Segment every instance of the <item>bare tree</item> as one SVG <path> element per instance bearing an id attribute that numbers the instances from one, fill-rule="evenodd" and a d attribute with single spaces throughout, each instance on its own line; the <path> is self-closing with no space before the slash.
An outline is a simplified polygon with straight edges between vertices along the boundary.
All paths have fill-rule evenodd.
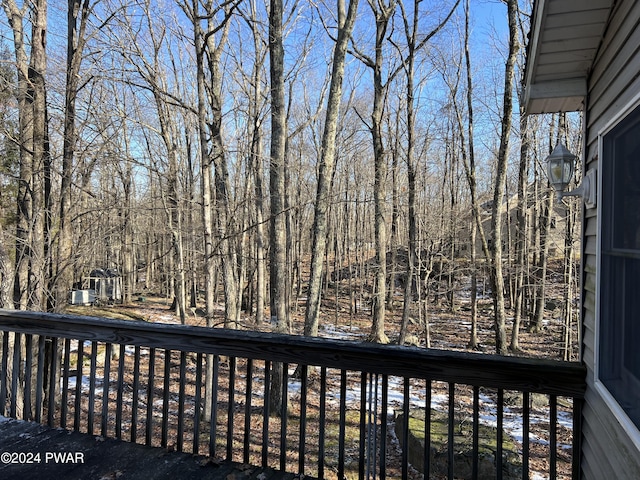
<path id="1" fill-rule="evenodd" d="M 201 4 L 200 0 L 192 0 L 190 4 L 186 2 L 181 3 L 181 7 L 192 23 L 196 59 L 197 105 L 198 131 L 201 169 L 202 209 L 204 232 L 205 294 L 207 326 L 213 326 L 214 297 L 215 284 L 213 214 L 214 208 L 218 215 L 216 220 L 221 239 L 218 246 L 223 252 L 223 260 L 225 291 L 225 325 L 232 326 L 237 320 L 238 310 L 234 270 L 235 264 L 231 250 L 231 241 L 227 234 L 229 215 L 228 177 L 221 134 L 222 122 L 222 111 L 220 57 L 228 35 L 228 23 L 235 4 L 224 3 L 221 7 L 208 1 L 204 4 L 205 12 L 200 11 Z M 208 355 L 206 375 L 206 398 L 204 418 L 210 418 L 210 404 L 215 359 Z M 216 171 L 216 202 L 214 207 L 212 196 L 212 169 L 215 165 Z"/>
<path id="2" fill-rule="evenodd" d="M 384 43 L 388 37 L 389 24 L 397 5 L 397 0 L 391 0 L 387 2 L 370 0 L 368 3 L 374 16 L 376 28 L 375 35 L 374 54 L 373 58 L 354 48 L 354 54 L 372 71 L 373 79 L 373 102 L 370 123 L 365 122 L 371 134 L 373 146 L 374 164 L 374 206 L 375 210 L 374 217 L 376 261 L 376 274 L 373 303 L 373 322 L 369 340 L 378 343 L 388 343 L 388 338 L 385 332 L 385 309 L 387 265 L 386 252 L 387 244 L 386 221 L 385 217 L 386 203 L 387 159 L 383 139 L 383 117 L 385 109 L 385 103 L 390 82 L 402 71 L 406 68 L 408 59 L 406 58 L 384 78 Z M 445 18 L 430 32 L 423 37 L 410 51 L 409 58 L 413 57 L 415 52 L 423 48 L 446 24 L 459 4 L 458 0 Z M 409 26 L 405 22 L 405 30 Z"/>
<path id="3" fill-rule="evenodd" d="M 178 183 L 179 162 L 178 162 L 181 133 L 178 124 L 174 104 L 179 103 L 178 108 L 185 109 L 184 102 L 177 93 L 170 92 L 169 84 L 181 85 L 181 80 L 177 64 L 170 47 L 167 52 L 168 62 L 164 62 L 164 49 L 170 41 L 168 37 L 167 26 L 162 22 L 156 22 L 157 16 L 150 9 L 150 5 L 145 5 L 146 33 L 151 50 L 148 54 L 143 51 L 138 36 L 139 29 L 129 25 L 127 31 L 130 35 L 127 41 L 133 45 L 129 48 L 123 48 L 124 53 L 130 50 L 135 57 L 129 60 L 152 93 L 159 124 L 159 133 L 166 151 L 167 166 L 162 175 L 166 180 L 166 189 L 161 189 L 163 205 L 167 215 L 169 232 L 171 236 L 173 255 L 172 282 L 174 293 L 174 304 L 176 313 L 184 325 L 186 321 L 186 283 L 185 260 L 183 241 L 183 220 L 180 209 L 180 195 Z M 165 71 L 164 63 L 172 65 L 172 72 Z M 173 82 L 168 78 L 169 74 L 173 74 Z"/>
<path id="4" fill-rule="evenodd" d="M 523 308 L 525 271 L 527 258 L 527 241 L 529 231 L 527 227 L 528 186 L 529 170 L 529 140 L 528 117 L 521 113 L 520 126 L 521 141 L 519 166 L 518 173 L 518 202 L 516 216 L 516 234 L 515 247 L 516 263 L 515 267 L 516 271 L 514 288 L 515 301 L 513 306 L 514 316 L 510 347 L 511 352 L 517 352 L 519 349 L 519 333 L 521 322 Z"/>
<path id="5" fill-rule="evenodd" d="M 390 20 L 396 7 L 396 0 L 389 0 L 389 3 L 369 1 L 368 2 L 375 19 L 375 53 L 373 58 L 360 53 L 359 58 L 372 70 L 374 95 L 371 116 L 371 121 L 368 127 L 372 137 L 374 158 L 374 202 L 375 212 L 374 219 L 376 262 L 376 276 L 373 301 L 373 321 L 369 341 L 387 344 L 389 340 L 385 332 L 385 323 L 386 273 L 387 269 L 386 250 L 387 246 L 386 205 L 387 160 L 383 140 L 383 119 L 386 94 L 389 83 L 383 80 L 383 69 L 384 53 L 383 44 L 386 38 Z"/>
<path id="6" fill-rule="evenodd" d="M 202 2 L 194 0 L 189 5 L 186 1 L 180 5 L 193 23 L 197 76 L 197 107 L 198 127 L 200 144 L 205 251 L 206 278 L 205 282 L 206 308 L 207 324 L 213 326 L 214 290 L 214 256 L 216 252 L 220 255 L 223 272 L 223 280 L 225 299 L 225 326 L 231 328 L 237 324 L 239 313 L 237 289 L 238 285 L 235 248 L 232 239 L 233 231 L 233 216 L 231 212 L 231 193 L 228 168 L 222 136 L 222 74 L 220 68 L 220 59 L 228 37 L 229 20 L 238 3 L 230 2 L 215 6 L 213 2 L 204 2 L 205 11 L 200 11 Z M 215 203 L 212 198 L 212 166 L 215 171 Z M 217 245 L 214 246 L 215 237 L 213 232 L 214 224 L 212 215 L 215 210 L 216 216 Z"/>
<path id="7" fill-rule="evenodd" d="M 505 71 L 500 143 L 498 153 L 492 211 L 491 230 L 492 231 L 491 280 L 494 308 L 494 324 L 496 339 L 496 353 L 501 354 L 507 354 L 507 347 L 505 326 L 506 318 L 504 292 L 504 281 L 502 265 L 503 259 L 503 252 L 502 243 L 503 239 L 502 228 L 506 179 L 509 150 L 509 141 L 512 125 L 513 99 L 513 88 L 515 73 L 515 65 L 519 46 L 517 26 L 518 5 L 516 0 L 507 0 L 509 32 L 509 51 L 505 67 Z"/>
<path id="8" fill-rule="evenodd" d="M 286 162 L 286 140 L 287 136 L 284 67 L 283 22 L 283 0 L 271 0 L 269 15 L 269 49 L 270 53 L 271 117 L 270 174 L 271 215 L 270 220 L 270 306 L 271 322 L 275 331 L 281 333 L 287 332 L 289 327 L 288 319 L 289 309 L 287 294 L 288 289 L 287 256 L 287 232 L 285 179 L 287 167 Z M 283 365 L 275 362 L 272 368 L 270 408 L 272 413 L 281 413 L 283 400 L 282 389 L 284 378 Z"/>
<path id="9" fill-rule="evenodd" d="M 318 324 L 322 283 L 323 264 L 327 249 L 327 234 L 328 212 L 331 201 L 330 196 L 336 165 L 336 138 L 339 112 L 342 95 L 342 87 L 347 49 L 355 21 L 358 5 L 358 0 L 350 0 L 347 10 L 344 0 L 338 0 L 337 4 L 338 22 L 338 31 L 333 56 L 331 78 L 319 163 L 316 198 L 314 215 L 313 240 L 311 263 L 311 272 L 309 281 L 304 333 L 309 336 L 316 336 L 318 332 Z"/>
<path id="10" fill-rule="evenodd" d="M 60 190 L 59 221 L 60 228 L 59 232 L 54 295 L 54 308 L 59 311 L 65 304 L 74 279 L 73 252 L 73 236 L 71 216 L 72 194 L 72 181 L 76 146 L 78 138 L 76 120 L 76 106 L 79 90 L 85 85 L 81 83 L 80 71 L 87 39 L 87 25 L 89 16 L 93 8 L 88 0 L 69 0 L 67 12 L 67 50 L 63 144 L 62 171 Z"/>
<path id="11" fill-rule="evenodd" d="M 16 308 L 40 310 L 45 308 L 46 277 L 45 242 L 44 234 L 45 226 L 45 182 L 44 173 L 48 155 L 45 76 L 46 64 L 47 0 L 25 2 L 20 9 L 14 0 L 3 0 L 2 5 L 12 30 L 14 38 L 14 50 L 16 62 L 18 90 L 19 133 L 16 140 L 20 149 L 20 176 L 18 198 L 16 241 L 16 265 L 14 283 L 14 303 Z M 30 43 L 24 30 L 24 21 L 28 14 L 30 18 L 31 28 Z"/>
<path id="12" fill-rule="evenodd" d="M 263 45 L 264 41 L 258 29 L 259 23 L 257 16 L 257 6 L 255 1 L 251 1 L 247 20 L 253 36 L 254 58 L 250 81 L 251 85 L 251 97 L 248 114 L 251 123 L 249 155 L 251 163 L 249 168 L 253 181 L 255 199 L 254 203 L 255 213 L 255 234 L 256 278 L 255 296 L 256 312 L 255 318 L 257 323 L 262 322 L 265 317 L 264 311 L 266 295 L 266 244 L 264 226 L 264 214 L 265 208 L 264 204 L 263 167 L 263 130 L 262 125 L 263 121 L 261 109 L 263 90 L 262 72 L 266 55 L 266 50 Z"/>

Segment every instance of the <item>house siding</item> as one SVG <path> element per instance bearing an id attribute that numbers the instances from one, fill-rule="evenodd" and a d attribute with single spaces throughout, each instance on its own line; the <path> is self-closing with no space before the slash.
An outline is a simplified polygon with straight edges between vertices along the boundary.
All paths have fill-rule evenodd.
<path id="1" fill-rule="evenodd" d="M 630 436 L 620 423 L 603 397 L 595 387 L 596 323 L 596 300 L 597 296 L 596 277 L 598 268 L 597 257 L 597 214 L 595 210 L 587 210 L 585 214 L 583 252 L 583 359 L 588 369 L 587 378 L 588 385 L 583 414 L 583 453 L 582 466 L 583 478 L 589 480 L 601 480 L 606 478 L 627 479 L 640 479 L 640 455 Z M 600 49 L 594 63 L 588 83 L 585 156 L 587 169 L 598 169 L 598 134 L 613 119 L 619 116 L 621 112 L 640 92 L 640 2 L 625 0 L 616 3 Z"/>

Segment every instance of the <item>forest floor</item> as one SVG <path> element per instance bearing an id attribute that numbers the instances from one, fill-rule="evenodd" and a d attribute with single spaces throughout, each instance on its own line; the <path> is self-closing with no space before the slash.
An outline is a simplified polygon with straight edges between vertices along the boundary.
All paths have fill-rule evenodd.
<path id="1" fill-rule="evenodd" d="M 470 309 L 465 295 L 460 295 L 453 310 L 445 300 L 439 303 L 430 302 L 428 309 L 430 348 L 468 351 L 471 326 Z M 343 340 L 366 341 L 371 329 L 371 311 L 363 308 L 356 314 L 349 312 L 348 295 L 337 300 L 329 296 L 324 297 L 319 336 Z M 135 295 L 132 304 L 97 307 L 70 307 L 68 312 L 84 315 L 143 320 L 148 322 L 178 324 L 180 320 L 171 309 L 171 300 L 149 294 Z M 526 324 L 521 327 L 519 335 L 520 350 L 509 355 L 562 360 L 564 352 L 564 328 L 560 309 L 545 311 L 544 330 L 538 333 L 529 333 L 526 329 Z M 486 297 L 479 301 L 477 333 L 479 345 L 476 350 L 489 354 L 495 353 L 495 336 L 492 315 L 492 301 Z M 545 478 L 534 473 L 538 471 L 548 471 L 548 451 L 544 441 L 538 442 L 531 443 L 531 466 L 534 479 Z M 402 309 L 401 296 L 393 307 L 387 310 L 385 329 L 392 343 L 397 339 L 400 329 Z M 393 428 L 389 428 L 388 472 L 390 478 L 399 478 L 400 469 L 398 452 L 400 448 Z M 291 314 L 291 334 L 302 334 L 304 319 L 304 299 L 300 300 L 298 308 L 293 308 Z M 569 454 L 572 434 L 571 428 L 560 425 L 558 429 L 558 443 L 564 446 L 561 450 L 565 456 Z M 408 328 L 414 342 L 419 346 L 426 346 L 425 327 L 413 321 Z M 244 315 L 240 328 L 264 331 L 272 329 L 267 317 L 257 324 Z M 197 326 L 207 326 L 202 309 L 191 309 L 185 323 Z M 566 458 L 558 464 L 559 478 L 569 477 L 570 459 Z M 220 327 L 223 323 L 223 308 L 219 304 L 214 321 Z M 572 333 L 573 344 L 572 359 L 577 355 L 578 336 Z M 553 307 L 559 303 L 551 290 L 549 306 Z M 508 408 L 515 419 L 519 415 L 516 406 Z M 438 388 L 446 395 L 446 385 L 434 389 L 434 395 L 439 395 Z M 417 471 L 413 471 L 410 478 L 423 478 Z M 514 438 L 518 436 L 518 426 L 509 434 Z M 511 336 L 511 324 L 507 324 L 507 337 Z M 496 407 L 488 401 L 487 408 L 492 411 Z M 394 421 L 390 416 L 389 426 L 393 427 Z M 543 428 L 544 424 L 532 428 Z M 543 438 L 541 432 L 538 438 Z"/>
<path id="2" fill-rule="evenodd" d="M 453 309 L 447 301 L 430 302 L 428 306 L 428 326 L 429 348 L 468 351 L 472 325 L 469 299 L 460 296 Z M 559 299 L 549 295 L 543 323 L 544 327 L 542 331 L 534 333 L 527 331 L 528 319 L 524 319 L 519 331 L 519 350 L 508 355 L 559 360 L 564 360 L 566 346 L 565 331 Z M 319 336 L 344 340 L 365 341 L 370 334 L 372 322 L 371 308 L 361 308 L 358 313 L 350 313 L 348 299 L 325 296 L 322 302 Z M 153 323 L 179 324 L 180 320 L 171 307 L 172 300 L 151 294 L 135 295 L 133 302 L 127 305 L 97 306 L 87 307 L 69 306 L 68 312 L 82 315 L 141 320 Z M 495 353 L 495 334 L 492 299 L 482 297 L 478 302 L 477 336 L 478 344 L 475 350 L 489 354 Z M 400 332 L 402 312 L 402 298 L 398 296 L 392 308 L 386 308 L 385 329 L 391 343 L 396 343 Z M 427 346 L 426 329 L 417 319 L 414 311 L 408 329 L 410 343 L 423 347 Z M 302 335 L 304 324 L 304 298 L 291 309 L 290 334 Z M 261 322 L 254 322 L 243 312 L 238 328 L 247 330 L 268 331 L 272 329 L 268 316 Z M 203 308 L 189 309 L 185 324 L 197 326 L 206 326 Z M 579 340 L 577 334 L 577 327 L 574 323 L 571 332 L 568 359 L 577 361 Z M 218 303 L 214 318 L 214 325 L 220 327 L 224 325 L 223 306 Z M 513 316 L 508 316 L 506 328 L 507 340 L 511 340 Z"/>

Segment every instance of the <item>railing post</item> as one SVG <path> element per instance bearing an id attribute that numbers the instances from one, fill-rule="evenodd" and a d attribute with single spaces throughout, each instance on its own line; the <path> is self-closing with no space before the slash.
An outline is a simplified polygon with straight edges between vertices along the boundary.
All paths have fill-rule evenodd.
<path id="1" fill-rule="evenodd" d="M 582 412 L 584 400 L 573 398 L 573 431 L 572 454 L 572 480 L 581 480 L 581 475 L 582 471 L 581 467 L 582 457 L 582 446 L 583 442 L 582 435 L 582 420 L 583 422 Z"/>

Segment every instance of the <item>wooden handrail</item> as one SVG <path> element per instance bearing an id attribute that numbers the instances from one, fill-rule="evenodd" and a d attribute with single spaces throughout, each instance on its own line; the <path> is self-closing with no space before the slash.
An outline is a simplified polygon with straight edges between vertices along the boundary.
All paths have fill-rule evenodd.
<path id="1" fill-rule="evenodd" d="M 572 397 L 578 399 L 584 398 L 586 369 L 583 364 L 540 359 L 504 356 L 357 342 L 249 331 L 242 331 L 179 325 L 173 325 L 90 317 L 7 310 L 0 310 L 0 329 L 47 336 L 185 351 L 334 368 L 466 384 L 470 385 Z"/>

